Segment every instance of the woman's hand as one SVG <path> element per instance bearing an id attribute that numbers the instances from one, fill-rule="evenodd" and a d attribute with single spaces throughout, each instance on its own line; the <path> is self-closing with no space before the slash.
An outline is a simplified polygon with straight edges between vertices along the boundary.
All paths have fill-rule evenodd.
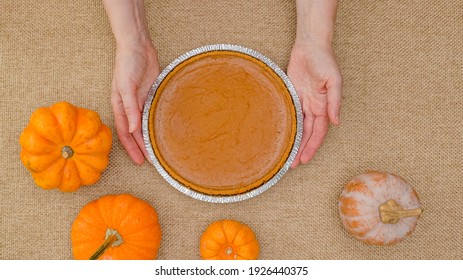
<path id="1" fill-rule="evenodd" d="M 300 147 L 292 166 L 294 168 L 301 164 L 305 164 L 311 160 L 323 142 L 328 131 L 330 122 L 336 125 L 340 125 L 340 110 L 342 90 L 342 80 L 340 71 L 336 62 L 335 55 L 331 44 L 321 40 L 318 41 L 307 38 L 302 40 L 297 39 L 292 50 L 288 67 L 288 75 L 294 86 L 297 92 L 301 102 L 303 114 L 303 133 Z"/>
<path id="2" fill-rule="evenodd" d="M 149 89 L 159 73 L 159 64 L 156 50 L 149 41 L 145 44 L 133 43 L 117 47 L 114 72 L 112 83 L 111 100 L 115 121 L 115 125 L 118 137 L 121 143 L 133 161 L 137 164 L 142 164 L 147 155 L 142 135 L 141 126 L 141 120 L 143 108 Z"/>
<path id="3" fill-rule="evenodd" d="M 133 161 L 137 164 L 142 164 L 147 156 L 141 130 L 141 118 L 144 104 L 150 87 L 159 73 L 159 66 L 157 52 L 151 41 L 143 0 L 103 0 L 103 5 L 107 14 L 116 42 L 117 47 L 111 93 L 111 102 L 115 119 L 115 125 L 118 137 L 123 146 Z"/>
<path id="4" fill-rule="evenodd" d="M 296 39 L 291 54 L 287 72 L 297 92 L 302 105 L 303 117 L 303 131 L 301 143 L 297 154 L 292 166 L 294 168 L 311 160 L 323 142 L 328 131 L 330 122 L 336 125 L 340 125 L 340 109 L 342 90 L 342 78 L 336 60 L 332 45 L 337 7 L 337 0 L 296 0 L 297 18 Z"/>

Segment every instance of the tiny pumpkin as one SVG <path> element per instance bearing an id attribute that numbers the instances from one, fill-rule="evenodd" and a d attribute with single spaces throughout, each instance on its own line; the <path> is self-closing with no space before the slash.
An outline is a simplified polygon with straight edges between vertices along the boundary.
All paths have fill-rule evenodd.
<path id="1" fill-rule="evenodd" d="M 77 190 L 81 185 L 92 185 L 100 179 L 101 174 L 108 164 L 112 140 L 111 130 L 101 122 L 99 115 L 93 111 L 77 107 L 67 102 L 59 102 L 48 108 L 40 108 L 33 112 L 26 128 L 22 131 L 19 141 L 22 149 L 20 154 L 20 158 L 25 167 L 29 170 L 36 184 L 44 189 L 53 189 L 57 188 L 62 191 L 69 192 Z"/>
<path id="2" fill-rule="evenodd" d="M 384 172 L 375 171 L 371 171 L 359 175 L 346 184 L 339 199 L 339 208 L 341 220 L 346 230 L 358 239 L 370 245 L 392 245 L 398 243 L 414 232 L 418 219 L 422 212 L 419 199 L 414 189 L 403 179 L 396 175 Z"/>
<path id="3" fill-rule="evenodd" d="M 75 259 L 106 259 L 143 260 L 156 259 L 162 236 L 160 225 L 159 225 L 157 213 L 153 207 L 143 200 L 129 194 L 122 194 L 118 195 L 107 195 L 91 202 L 82 208 L 72 225 L 71 230 L 72 251 Z"/>
<path id="4" fill-rule="evenodd" d="M 211 260 L 254 260 L 258 258 L 259 252 L 259 244 L 254 233 L 250 227 L 234 220 L 222 220 L 211 223 L 202 235 L 200 241 L 200 255 L 202 259 Z"/>

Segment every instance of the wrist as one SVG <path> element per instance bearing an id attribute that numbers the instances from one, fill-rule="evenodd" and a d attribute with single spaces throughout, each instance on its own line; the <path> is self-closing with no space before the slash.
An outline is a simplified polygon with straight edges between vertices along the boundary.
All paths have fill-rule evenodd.
<path id="1" fill-rule="evenodd" d="M 297 15 L 296 36 L 296 41 L 312 43 L 326 46 L 333 44 L 334 30 L 337 6 L 337 0 L 296 0 Z"/>
<path id="2" fill-rule="evenodd" d="M 131 49 L 150 48 L 154 48 L 152 43 L 151 40 L 150 35 L 144 32 L 135 32 L 125 36 L 123 35 L 119 36 L 115 36 L 116 42 L 116 47 L 119 49 Z"/>
<path id="3" fill-rule="evenodd" d="M 109 19 L 111 27 L 113 33 L 118 47 L 148 46 L 152 44 L 145 12 L 143 0 L 102 0 Z"/>
<path id="4" fill-rule="evenodd" d="M 298 36 L 296 35 L 294 46 L 297 46 L 305 48 L 318 49 L 322 49 L 332 51 L 333 49 L 333 42 L 332 38 L 318 37 L 309 35 L 307 36 Z"/>

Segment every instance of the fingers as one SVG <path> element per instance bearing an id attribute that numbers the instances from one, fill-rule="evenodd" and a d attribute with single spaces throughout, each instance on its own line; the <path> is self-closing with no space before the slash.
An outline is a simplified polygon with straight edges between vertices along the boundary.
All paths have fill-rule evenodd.
<path id="1" fill-rule="evenodd" d="M 301 152 L 300 161 L 303 165 L 304 164 L 308 163 L 314 156 L 316 152 L 322 144 L 327 134 L 329 126 L 329 120 L 327 116 L 317 116 L 313 123 L 313 130 L 309 140 L 308 140 L 306 145 L 304 146 Z"/>
<path id="2" fill-rule="evenodd" d="M 307 113 L 304 113 L 303 128 L 302 138 L 301 141 L 296 157 L 291 166 L 291 168 L 296 168 L 301 162 L 301 155 L 308 142 L 312 135 L 313 127 L 315 118 L 310 110 L 311 109 L 307 109 Z M 308 108 L 308 105 L 303 107 Z"/>
<path id="3" fill-rule="evenodd" d="M 136 143 L 139 149 L 142 153 L 144 157 L 144 158 L 149 159 L 149 158 L 145 145 L 142 132 L 141 129 L 139 129 L 132 133 L 132 136 Z M 143 163 L 143 161 L 140 162 Z"/>
<path id="4" fill-rule="evenodd" d="M 121 101 L 118 105 L 118 109 L 122 108 L 125 113 L 128 123 L 128 132 L 132 133 L 141 128 L 141 112 L 138 101 L 136 97 L 137 87 L 135 83 L 131 82 L 127 82 L 117 86 L 119 90 Z M 112 95 L 118 95 L 117 94 Z"/>
<path id="5" fill-rule="evenodd" d="M 330 121 L 335 125 L 340 125 L 340 113 L 342 93 L 342 80 L 339 73 L 339 78 L 335 78 L 332 82 L 330 81 L 326 84 L 327 90 L 327 111 Z"/>
<path id="6" fill-rule="evenodd" d="M 136 140 L 133 135 L 129 131 L 129 127 L 123 103 L 120 95 L 116 94 L 111 94 L 111 101 L 114 113 L 115 121 L 115 125 L 117 134 L 120 141 L 123 146 L 132 160 L 133 160 L 135 164 L 139 165 L 143 164 L 144 160 L 144 155 L 142 151 L 144 151 L 144 145 L 142 145 L 143 149 L 140 149 L 140 144 L 139 146 L 140 139 Z M 141 131 L 140 136 L 141 138 Z M 143 141 L 140 142 L 143 143 Z"/>

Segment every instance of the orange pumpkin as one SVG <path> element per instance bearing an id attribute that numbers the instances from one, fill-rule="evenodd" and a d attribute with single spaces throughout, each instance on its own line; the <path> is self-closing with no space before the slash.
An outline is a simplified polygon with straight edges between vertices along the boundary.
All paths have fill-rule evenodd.
<path id="1" fill-rule="evenodd" d="M 254 260 L 258 258 L 259 252 L 259 244 L 254 233 L 251 228 L 237 221 L 231 220 L 220 220 L 209 225 L 203 234 L 200 240 L 200 254 L 202 259 L 211 260 Z"/>
<path id="2" fill-rule="evenodd" d="M 110 153 L 112 138 L 111 130 L 101 122 L 98 114 L 93 111 L 76 107 L 66 102 L 59 102 L 48 108 L 39 108 L 31 115 L 28 126 L 22 132 L 19 140 L 22 148 L 20 158 L 25 167 L 29 170 L 36 184 L 44 189 L 52 189 L 56 188 L 68 192 L 77 190 L 81 185 L 90 185 L 96 183 L 99 179 L 103 170 L 107 167 Z"/>
<path id="3" fill-rule="evenodd" d="M 157 214 L 154 208 L 146 202 L 129 194 L 123 194 L 119 195 L 106 195 L 88 204 L 82 208 L 72 225 L 71 232 L 72 250 L 75 259 L 135 259 L 139 260 L 144 259 L 156 259 L 161 240 L 161 231 Z"/>
<path id="4" fill-rule="evenodd" d="M 407 236 L 412 234 L 416 226 L 418 219 L 422 212 L 417 194 L 413 188 L 403 179 L 398 176 L 383 172 L 371 171 L 360 175 L 349 182 L 344 188 L 339 200 L 339 209 L 342 222 L 347 231 L 363 242 L 374 245 L 392 245 L 403 240 Z"/>

